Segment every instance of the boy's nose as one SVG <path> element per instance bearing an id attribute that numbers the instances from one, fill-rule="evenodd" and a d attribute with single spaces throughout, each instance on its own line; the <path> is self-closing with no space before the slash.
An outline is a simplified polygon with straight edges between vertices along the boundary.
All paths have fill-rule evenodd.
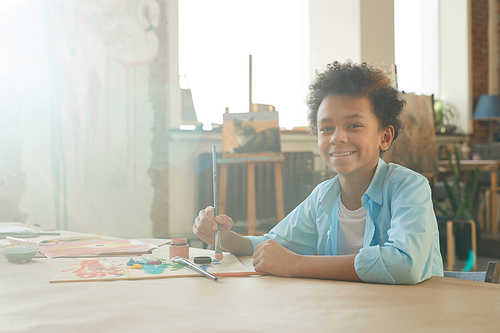
<path id="1" fill-rule="evenodd" d="M 349 142 L 348 141 L 347 137 L 344 132 L 339 131 L 337 131 L 331 136 L 330 140 L 330 144 L 335 145 L 345 143 Z"/>

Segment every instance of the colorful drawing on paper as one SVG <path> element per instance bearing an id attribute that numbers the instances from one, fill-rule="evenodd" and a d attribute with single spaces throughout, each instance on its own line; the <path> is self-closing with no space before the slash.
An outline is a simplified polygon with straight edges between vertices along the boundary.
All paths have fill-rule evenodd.
<path id="1" fill-rule="evenodd" d="M 78 241 L 41 246 L 39 249 L 40 252 L 49 258 L 85 256 L 109 255 L 124 254 L 137 255 L 151 250 L 158 247 L 155 245 L 146 243 L 136 240 L 118 239 L 120 240 L 102 240 L 82 241 Z"/>
<path id="2" fill-rule="evenodd" d="M 122 258 L 96 258 L 76 259 L 64 265 L 51 279 L 49 283 L 70 282 L 99 281 L 143 279 L 196 276 L 204 276 L 180 264 L 175 263 L 167 259 L 157 258 L 152 257 L 146 258 Z M 248 272 L 248 269 L 232 254 L 224 253 L 224 260 L 218 261 L 212 257 L 211 264 L 199 265 L 200 267 L 213 274 L 221 273 Z M 192 257 L 190 261 L 194 261 Z"/>

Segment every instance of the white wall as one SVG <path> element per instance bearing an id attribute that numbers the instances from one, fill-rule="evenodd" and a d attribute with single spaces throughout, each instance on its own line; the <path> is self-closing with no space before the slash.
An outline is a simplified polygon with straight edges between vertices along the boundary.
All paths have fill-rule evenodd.
<path id="1" fill-rule="evenodd" d="M 154 31 L 145 32 L 139 20 L 146 10 L 140 6 L 154 6 L 148 11 L 154 18 L 156 2 L 122 1 L 115 2 L 91 1 L 82 2 L 66 0 L 43 2 L 31 0 L 0 4 L 1 25 L 0 34 L 1 45 L 13 45 L 0 54 L 0 73 L 12 71 L 15 75 L 7 83 L 17 93 L 20 104 L 18 136 L 22 159 L 19 176 L 25 178 L 26 190 L 19 209 L 29 215 L 26 223 L 120 237 L 148 237 L 152 235 L 152 223 L 150 215 L 154 192 L 148 172 L 151 162 L 151 152 L 153 116 L 149 86 L 149 63 L 156 53 L 147 53 L 147 60 L 144 54 L 155 40 Z M 170 78 L 169 101 L 175 101 L 178 88 L 177 25 L 177 0 L 159 0 L 167 5 L 170 52 L 167 74 Z M 171 111 L 180 102 L 172 102 Z M 8 105 L 2 111 L 13 112 Z M 58 187 L 56 179 L 65 186 Z M 6 75 L 0 75 L 1 82 Z M 56 200 L 61 200 L 58 208 Z"/>
<path id="2" fill-rule="evenodd" d="M 360 62 L 361 56 L 360 25 L 360 5 L 359 0 L 348 1 L 344 0 L 309 0 L 309 58 L 310 78 L 314 78 L 315 70 L 323 71 L 327 63 L 331 63 L 335 60 L 342 61 L 349 59 L 356 62 Z"/>
<path id="3" fill-rule="evenodd" d="M 472 123 L 471 116 L 472 104 L 471 55 L 470 18 L 470 0 L 441 0 L 440 3 L 440 70 L 441 95 L 442 99 L 453 104 L 460 113 L 460 122 L 459 127 L 466 133 L 472 133 Z"/>
<path id="4" fill-rule="evenodd" d="M 181 110 L 181 91 L 179 85 L 179 79 L 178 75 L 179 71 L 179 56 L 178 47 L 179 43 L 178 38 L 178 0 L 167 0 L 166 4 L 167 18 L 168 42 L 168 70 L 167 68 L 168 86 L 167 91 L 169 112 L 167 121 L 170 127 L 177 128 L 181 125 L 181 117 L 182 119 Z"/>
<path id="5" fill-rule="evenodd" d="M 394 0 L 360 0 L 360 21 L 361 61 L 372 62 L 381 62 L 390 67 L 395 63 L 394 32 Z"/>
<path id="6" fill-rule="evenodd" d="M 337 60 L 341 62 L 348 60 L 355 62 L 363 61 L 386 65 L 390 68 L 395 62 L 394 57 L 394 0 L 309 0 L 309 44 L 310 74 L 312 79 L 316 70 L 323 71 L 327 63 Z"/>

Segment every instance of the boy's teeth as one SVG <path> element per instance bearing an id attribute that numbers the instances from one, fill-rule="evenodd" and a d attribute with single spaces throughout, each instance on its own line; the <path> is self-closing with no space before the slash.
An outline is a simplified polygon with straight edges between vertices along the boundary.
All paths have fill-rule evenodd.
<path id="1" fill-rule="evenodd" d="M 352 154 L 352 152 L 345 152 L 347 153 L 337 154 L 332 154 L 332 156 L 337 157 L 346 156 Z"/>

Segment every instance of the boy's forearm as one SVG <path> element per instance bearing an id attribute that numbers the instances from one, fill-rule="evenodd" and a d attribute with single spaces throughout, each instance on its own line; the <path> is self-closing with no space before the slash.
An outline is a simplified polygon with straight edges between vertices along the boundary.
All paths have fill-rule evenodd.
<path id="1" fill-rule="evenodd" d="M 253 247 L 252 243 L 249 239 L 238 234 L 232 231 L 231 230 L 222 242 L 223 249 L 236 255 L 250 256 L 253 255 Z"/>
<path id="2" fill-rule="evenodd" d="M 356 255 L 352 254 L 353 255 L 327 256 L 299 256 L 293 267 L 293 276 L 300 277 L 307 277 L 338 280 L 355 281 L 362 281 L 357 274 L 354 267 L 354 260 Z"/>

